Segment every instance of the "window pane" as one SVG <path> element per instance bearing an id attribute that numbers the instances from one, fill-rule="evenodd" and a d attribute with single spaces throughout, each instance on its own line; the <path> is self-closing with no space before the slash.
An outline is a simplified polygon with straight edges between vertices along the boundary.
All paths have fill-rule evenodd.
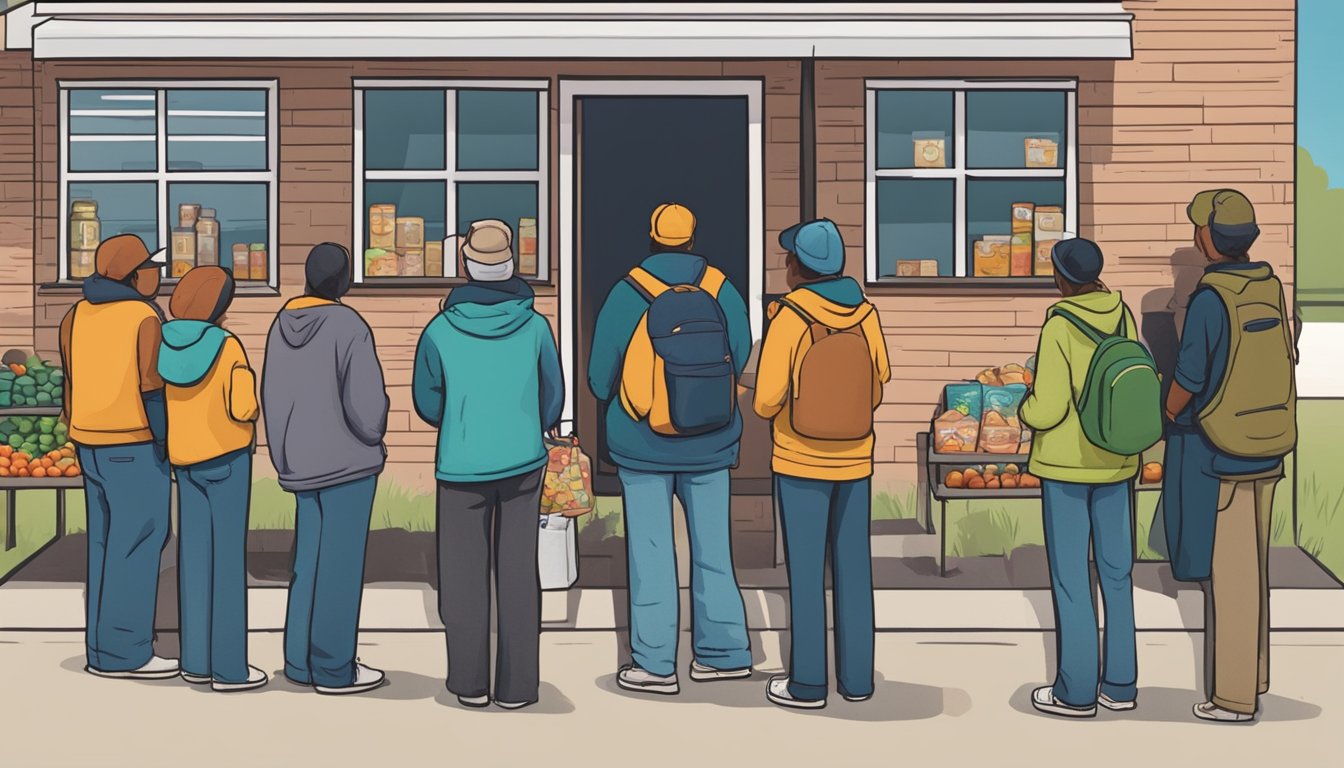
<path id="1" fill-rule="evenodd" d="M 69 274 L 71 278 L 82 278 L 92 274 L 94 265 L 93 256 L 99 242 L 116 235 L 131 234 L 139 236 L 151 252 L 158 250 L 157 191 L 155 182 L 71 182 L 68 187 L 69 208 L 65 218 L 70 253 Z M 90 211 L 90 203 L 97 206 Z"/>
<path id="2" fill-rule="evenodd" d="M 459 170 L 536 170 L 538 166 L 538 93 L 534 91 L 477 91 L 466 90 L 457 92 L 457 166 Z"/>
<path id="3" fill-rule="evenodd" d="M 953 93 L 949 91 L 934 91 L 922 90 L 908 91 L 888 90 L 877 92 L 877 167 L 885 169 L 896 168 L 945 168 L 954 165 Z"/>
<path id="4" fill-rule="evenodd" d="M 879 277 L 914 276 L 954 276 L 955 272 L 953 259 L 955 248 L 955 182 L 950 179 L 880 179 L 877 183 L 877 240 Z"/>
<path id="5" fill-rule="evenodd" d="M 366 90 L 363 105 L 365 168 L 378 170 L 444 169 L 446 148 L 445 115 L 445 96 L 442 90 Z"/>
<path id="6" fill-rule="evenodd" d="M 154 171 L 156 167 L 156 113 L 155 92 L 151 90 L 94 90 L 82 89 L 69 91 L 69 166 L 71 171 Z"/>
<path id="7" fill-rule="evenodd" d="M 425 243 L 441 243 L 448 235 L 445 222 L 446 202 L 446 183 L 439 181 L 371 181 L 365 183 L 365 235 L 360 254 L 365 258 L 365 279 L 396 276 L 424 276 L 432 258 L 426 259 Z M 375 247 L 383 253 L 369 253 Z"/>
<path id="8" fill-rule="evenodd" d="M 167 113 L 167 130 L 170 135 L 230 135 L 265 136 L 267 115 L 266 92 L 262 90 L 230 90 L 207 89 L 203 90 L 169 90 L 166 95 Z"/>
<path id="9" fill-rule="evenodd" d="M 70 170 L 76 172 L 139 171 L 154 171 L 156 167 L 156 145 L 153 137 L 128 137 L 124 140 L 94 140 L 86 136 L 71 136 L 69 147 Z"/>
<path id="10" fill-rule="evenodd" d="M 1013 238 L 1013 205 L 1020 203 L 1029 203 L 1035 208 L 1052 205 L 1063 209 L 1066 184 L 1063 179 L 1036 180 L 1012 179 L 972 179 L 967 180 L 967 253 L 963 255 L 968 265 L 967 274 L 974 274 L 974 262 L 975 242 L 987 238 Z M 1018 248 L 1027 247 L 1031 256 L 1023 255 L 1016 257 L 1023 260 L 1014 265 L 1010 256 L 1009 272 L 1015 276 L 1026 276 L 1035 272 L 1035 216 L 1030 221 L 1030 239 L 1025 243 L 1019 242 Z M 1070 226 L 1072 222 L 1063 222 L 1061 230 Z M 1033 267 L 1029 269 L 1024 261 L 1029 258 Z"/>
<path id="11" fill-rule="evenodd" d="M 221 139 L 214 137 L 168 136 L 167 166 L 169 171 L 263 171 L 267 169 L 267 149 L 264 137 L 239 137 L 228 139 Z"/>
<path id="12" fill-rule="evenodd" d="M 1067 98 L 1063 91 L 971 91 L 967 95 L 968 168 L 1064 168 L 1067 119 Z"/>
<path id="13" fill-rule="evenodd" d="M 501 219 L 507 223 L 513 235 L 513 251 L 519 275 L 536 277 L 538 270 L 536 237 L 538 192 L 536 183 L 472 183 L 457 184 L 457 225 L 459 233 L 465 233 L 473 221 L 484 219 Z"/>
<path id="14" fill-rule="evenodd" d="M 267 185 L 263 183 L 195 183 L 176 182 L 168 184 L 169 214 L 174 241 L 187 236 L 197 256 L 195 264 L 215 263 L 233 271 L 235 280 L 269 280 L 269 260 L 266 256 L 252 257 L 253 245 L 260 246 L 263 253 L 269 254 Z M 183 204 L 200 206 L 202 219 L 205 209 L 214 209 L 217 226 L 217 242 L 213 255 L 201 234 L 209 234 L 205 223 L 190 227 L 190 233 L 180 225 L 181 208 Z M 243 246 L 248 251 L 247 272 L 243 272 L 242 249 L 235 255 L 235 246 Z M 173 262 L 179 261 L 182 251 L 173 246 L 169 251 Z"/>

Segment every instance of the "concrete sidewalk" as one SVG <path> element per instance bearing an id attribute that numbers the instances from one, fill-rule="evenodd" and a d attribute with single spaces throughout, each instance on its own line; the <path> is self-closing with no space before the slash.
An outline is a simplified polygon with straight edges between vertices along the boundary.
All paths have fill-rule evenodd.
<path id="1" fill-rule="evenodd" d="M 625 654 L 619 634 L 604 631 L 545 632 L 542 639 L 542 701 L 522 712 L 462 709 L 443 687 L 445 661 L 442 635 L 430 632 L 364 633 L 359 654 L 365 662 L 388 669 L 391 684 L 367 696 L 324 698 L 280 680 L 255 693 L 220 695 L 175 681 L 139 683 L 98 679 L 83 673 L 83 636 L 77 632 L 0 632 L 1 727 L 0 766 L 361 766 L 406 765 L 515 766 L 812 766 L 931 763 L 936 765 L 1037 766 L 1061 762 L 1089 767 L 1215 763 L 1223 766 L 1328 765 L 1338 758 L 1338 722 L 1344 710 L 1344 632 L 1281 632 L 1274 635 L 1272 693 L 1263 699 L 1261 721 L 1248 726 L 1206 724 L 1191 719 L 1190 706 L 1200 699 L 1203 636 L 1184 632 L 1146 632 L 1139 635 L 1140 687 L 1138 711 L 1122 714 L 1105 712 L 1093 721 L 1064 721 L 1032 712 L 1027 695 L 1053 669 L 1054 635 L 1040 632 L 879 634 L 877 646 L 878 688 L 872 702 L 850 705 L 834 694 L 827 709 L 808 713 L 778 709 L 764 700 L 764 681 L 787 654 L 787 633 L 752 633 L 758 673 L 752 680 L 697 685 L 683 675 L 680 697 L 650 697 L 626 693 L 614 686 L 613 673 Z M 270 672 L 281 668 L 281 635 L 264 631 L 251 636 L 252 661 Z M 689 638 L 683 636 L 683 671 Z"/>

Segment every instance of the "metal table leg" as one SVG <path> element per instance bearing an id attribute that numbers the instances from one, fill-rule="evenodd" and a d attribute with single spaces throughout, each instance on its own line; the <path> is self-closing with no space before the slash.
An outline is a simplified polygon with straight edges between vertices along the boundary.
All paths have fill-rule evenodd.
<path id="1" fill-rule="evenodd" d="M 921 433 L 916 436 L 917 460 L 917 485 L 916 508 L 916 520 L 922 527 L 926 533 L 933 533 L 930 504 L 931 481 L 928 458 L 929 442 L 929 433 Z"/>
<path id="2" fill-rule="evenodd" d="M 940 576 L 946 576 L 946 563 L 947 555 L 946 551 L 947 543 L 947 502 L 944 500 L 940 500 L 940 521 L 937 533 L 939 543 L 938 552 L 938 564 Z"/>
<path id="3" fill-rule="evenodd" d="M 6 509 L 6 528 L 4 549 L 7 551 L 13 550 L 17 545 L 16 538 L 16 510 L 17 494 L 15 490 L 10 489 L 5 491 Z"/>
<path id="4" fill-rule="evenodd" d="M 62 488 L 55 489 L 56 496 L 55 519 L 56 527 L 54 539 L 59 539 L 63 537 L 66 531 L 66 489 Z"/>

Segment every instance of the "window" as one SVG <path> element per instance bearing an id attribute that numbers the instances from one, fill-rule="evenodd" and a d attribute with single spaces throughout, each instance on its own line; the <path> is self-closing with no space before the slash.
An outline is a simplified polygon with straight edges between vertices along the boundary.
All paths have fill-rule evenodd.
<path id="1" fill-rule="evenodd" d="M 866 217 L 867 275 L 869 282 L 917 283 L 930 278 L 963 279 L 988 285 L 1052 280 L 1049 247 L 1077 223 L 1076 168 L 1076 84 L 1072 81 L 939 81 L 869 81 L 867 85 Z"/>
<path id="2" fill-rule="evenodd" d="M 546 117 L 548 113 L 546 81 L 475 81 L 454 83 L 439 81 L 374 80 L 356 82 L 355 193 L 355 238 L 363 257 L 356 260 L 356 275 L 361 282 L 455 278 L 458 274 L 456 234 L 465 233 L 471 221 L 489 218 L 504 220 L 512 231 L 516 274 L 527 279 L 544 279 L 549 268 L 546 245 L 547 179 Z"/>
<path id="3" fill-rule="evenodd" d="M 216 264 L 232 271 L 239 282 L 275 286 L 276 91 L 274 81 L 162 83 L 60 83 L 62 141 L 61 186 L 60 279 L 77 281 L 94 273 L 94 253 L 100 240 L 126 233 L 138 235 L 152 251 L 168 249 L 167 277 L 178 278 L 197 265 Z"/>

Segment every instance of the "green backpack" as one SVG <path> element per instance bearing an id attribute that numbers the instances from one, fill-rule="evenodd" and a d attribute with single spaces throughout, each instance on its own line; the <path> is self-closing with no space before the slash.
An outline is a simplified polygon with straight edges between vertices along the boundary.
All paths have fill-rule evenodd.
<path id="1" fill-rule="evenodd" d="M 1067 320 L 1097 345 L 1090 361 L 1081 394 L 1076 406 L 1084 435 L 1096 447 L 1121 456 L 1136 456 L 1160 441 L 1163 431 L 1160 379 L 1151 355 L 1142 344 L 1128 338 L 1128 312 L 1122 309 L 1122 318 L 1116 335 L 1103 334 L 1067 310 L 1056 308 L 1050 312 Z"/>

